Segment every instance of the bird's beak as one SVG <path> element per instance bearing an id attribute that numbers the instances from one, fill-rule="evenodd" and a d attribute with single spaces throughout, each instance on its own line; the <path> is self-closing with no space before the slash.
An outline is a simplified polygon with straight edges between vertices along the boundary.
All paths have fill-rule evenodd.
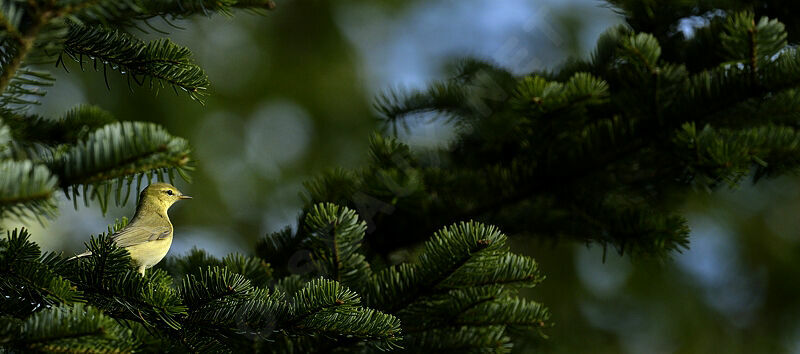
<path id="1" fill-rule="evenodd" d="M 181 195 L 180 194 L 179 199 L 192 199 L 192 197 L 187 195 Z"/>

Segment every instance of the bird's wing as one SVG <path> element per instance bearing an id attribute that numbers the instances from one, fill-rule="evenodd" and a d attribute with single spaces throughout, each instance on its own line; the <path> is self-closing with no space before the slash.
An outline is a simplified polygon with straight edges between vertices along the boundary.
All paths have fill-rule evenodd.
<path id="1" fill-rule="evenodd" d="M 145 226 L 129 225 L 111 236 L 111 238 L 119 247 L 128 247 L 151 241 L 160 240 L 169 237 L 172 231 L 169 226 Z"/>

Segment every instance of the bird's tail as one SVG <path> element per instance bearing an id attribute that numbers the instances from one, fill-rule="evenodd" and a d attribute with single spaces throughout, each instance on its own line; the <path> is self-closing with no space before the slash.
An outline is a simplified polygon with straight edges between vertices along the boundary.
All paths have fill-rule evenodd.
<path id="1" fill-rule="evenodd" d="M 67 259 L 69 260 L 67 261 L 71 260 L 88 256 L 92 254 L 91 251 L 86 251 L 86 252 L 76 255 Z"/>

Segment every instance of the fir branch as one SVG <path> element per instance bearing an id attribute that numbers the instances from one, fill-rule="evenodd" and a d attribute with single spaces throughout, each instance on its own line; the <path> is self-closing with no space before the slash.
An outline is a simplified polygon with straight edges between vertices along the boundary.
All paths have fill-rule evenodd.
<path id="1" fill-rule="evenodd" d="M 63 16 L 77 18 L 84 20 L 94 19 L 100 21 L 104 20 L 111 16 L 118 17 L 122 16 L 130 11 L 137 11 L 139 7 L 136 0 L 117 0 L 113 1 L 107 0 L 58 0 L 59 11 Z"/>
<path id="2" fill-rule="evenodd" d="M 8 58 L 4 58 L 2 65 L 2 71 L 0 74 L 0 94 L 4 93 L 17 72 L 21 67 L 25 58 L 33 47 L 37 36 L 44 26 L 52 19 L 55 14 L 50 11 L 43 11 L 33 14 L 25 28 L 20 31 L 19 36 L 15 36 L 16 45 L 8 50 L 13 54 Z"/>
<path id="3" fill-rule="evenodd" d="M 159 263 L 158 267 L 165 270 L 174 278 L 179 279 L 183 279 L 188 275 L 198 275 L 200 271 L 212 267 L 222 267 L 223 265 L 221 261 L 207 253 L 206 251 L 193 247 L 187 255 L 179 257 L 166 257 L 163 263 Z"/>
<path id="4" fill-rule="evenodd" d="M 425 348 L 428 352 L 447 353 L 462 353 L 466 352 L 491 353 L 510 353 L 513 346 L 506 332 L 506 327 L 501 325 L 494 326 L 449 328 L 439 329 L 433 329 L 418 333 L 409 334 L 403 344 L 408 348 Z"/>
<path id="5" fill-rule="evenodd" d="M 4 41 L 6 37 L 10 37 L 14 42 L 18 43 L 22 42 L 22 34 L 20 33 L 18 28 L 22 18 L 24 11 L 21 11 L 17 6 L 14 1 L 6 0 L 0 1 L 0 37 Z"/>
<path id="6" fill-rule="evenodd" d="M 59 119 L 50 119 L 38 116 L 22 115 L 12 115 L 6 116 L 4 121 L 9 127 L 14 140 L 24 145 L 39 144 L 54 146 L 65 144 L 74 144 L 85 138 L 92 132 L 108 124 L 116 122 L 115 118 L 108 112 L 98 107 L 89 105 L 81 105 L 67 111 Z"/>
<path id="7" fill-rule="evenodd" d="M 46 93 L 41 87 L 52 86 L 55 79 L 50 74 L 46 72 L 20 68 L 10 81 L 5 92 L 0 97 L 0 105 L 8 109 L 12 108 L 15 104 L 23 107 L 28 104 L 33 104 L 37 103 L 35 97 L 43 97 Z"/>
<path id="8" fill-rule="evenodd" d="M 104 211 L 108 203 L 108 198 L 111 192 L 108 182 L 116 179 L 118 195 L 123 184 L 130 186 L 133 182 L 133 177 L 156 172 L 160 175 L 163 170 L 176 169 L 182 177 L 187 178 L 190 148 L 184 139 L 171 136 L 161 127 L 152 123 L 134 122 L 124 122 L 106 125 L 92 133 L 62 154 L 57 156 L 49 165 L 59 178 L 60 187 L 66 190 L 70 186 L 73 190 L 73 198 L 77 193 L 77 187 L 82 185 L 85 199 L 89 190 L 92 197 L 97 197 Z"/>
<path id="9" fill-rule="evenodd" d="M 214 269 L 216 273 L 222 269 L 229 274 L 222 277 L 232 277 L 238 274 L 244 277 L 255 287 L 266 287 L 274 282 L 272 266 L 259 257 L 247 256 L 236 253 L 229 254 L 220 260 L 210 255 L 203 250 L 193 248 L 188 255 L 181 257 L 168 257 L 165 262 L 161 264 L 161 268 L 166 270 L 175 278 L 184 279 L 188 276 L 201 277 L 208 277 L 207 270 Z"/>
<path id="10" fill-rule="evenodd" d="M 201 68 L 195 64 L 191 57 L 191 53 L 187 48 L 179 46 L 167 39 L 157 40 L 146 43 L 126 33 L 117 30 L 111 31 L 98 26 L 84 26 L 76 24 L 71 24 L 66 42 L 64 44 L 64 53 L 82 65 L 85 57 L 92 61 L 96 70 L 98 60 L 103 67 L 104 73 L 108 66 L 124 75 L 128 75 L 141 85 L 146 82 L 142 78 L 140 82 L 139 76 L 150 78 L 149 87 L 156 88 L 167 86 L 172 86 L 180 89 L 187 93 L 192 100 L 200 100 L 210 84 L 207 77 Z"/>
<path id="11" fill-rule="evenodd" d="M 397 132 L 397 127 L 401 124 L 408 131 L 408 123 L 402 118 L 415 114 L 430 112 L 437 112 L 451 119 L 465 112 L 461 103 L 465 99 L 467 94 L 460 86 L 446 82 L 433 83 L 425 90 L 406 92 L 395 90 L 386 91 L 375 99 L 373 106 L 380 116 L 392 126 L 393 132 Z"/>
<path id="12" fill-rule="evenodd" d="M 256 11 L 274 9 L 277 5 L 271 0 L 170 0 L 61 0 L 61 12 L 66 16 L 80 23 L 89 24 L 102 24 L 106 25 L 113 24 L 120 26 L 129 25 L 138 27 L 140 22 L 146 22 L 149 18 L 160 17 L 165 20 L 174 19 L 183 19 L 196 15 L 210 16 L 215 13 L 230 15 L 234 8 L 245 9 Z"/>
<path id="13" fill-rule="evenodd" d="M 184 278 L 179 292 L 185 303 L 192 311 L 202 311 L 209 307 L 215 306 L 219 300 L 229 301 L 248 297 L 253 290 L 253 288 L 249 281 L 242 275 L 230 272 L 226 268 L 210 267 L 205 269 L 201 269 L 197 276 L 193 275 L 189 275 Z"/>
<path id="14" fill-rule="evenodd" d="M 448 80 L 435 82 L 425 89 L 419 90 L 389 90 L 376 97 L 373 107 L 381 118 L 391 127 L 393 133 L 397 134 L 400 125 L 408 131 L 408 124 L 407 119 L 416 116 L 429 117 L 430 119 L 445 118 L 447 122 L 467 123 L 493 113 L 496 107 L 502 106 L 510 97 L 507 93 L 512 91 L 516 80 L 509 72 L 483 62 L 473 61 L 467 61 L 458 68 L 458 73 Z"/>
<path id="15" fill-rule="evenodd" d="M 81 304 L 76 304 L 72 306 L 55 307 L 36 313 L 17 325 L 12 325 L 6 321 L 5 325 L 0 324 L 0 343 L 9 348 L 25 351 L 33 350 L 51 352 L 67 352 L 108 351 L 123 352 L 132 351 L 135 345 L 127 330 L 95 308 Z"/>
<path id="16" fill-rule="evenodd" d="M 33 216 L 41 221 L 41 217 L 51 217 L 55 215 L 56 209 L 54 194 L 57 180 L 45 166 L 35 165 L 29 161 L 15 161 L 8 160 L 0 162 L 0 214 L 10 214 L 18 217 Z"/>
<path id="17" fill-rule="evenodd" d="M 23 318 L 40 309 L 58 304 L 69 304 L 80 300 L 80 293 L 75 290 L 70 282 L 55 274 L 53 269 L 63 266 L 63 261 L 57 256 L 53 254 L 41 254 L 39 246 L 30 241 L 28 231 L 24 229 L 8 231 L 5 239 L 0 239 L 0 284 L 0 292 L 4 297 L 4 301 L 0 303 L 0 314 L 6 314 Z"/>
<path id="18" fill-rule="evenodd" d="M 172 279 L 163 271 L 150 271 L 143 277 L 133 269 L 128 252 L 116 246 L 105 233 L 96 238 L 92 237 L 87 246 L 91 254 L 71 261 L 71 266 L 64 269 L 66 278 L 73 282 L 83 294 L 87 302 L 101 309 L 110 316 L 139 322 L 151 328 L 158 328 L 162 330 L 175 330 L 181 327 L 180 319 L 187 311 L 177 291 L 172 288 Z"/>
<path id="19" fill-rule="evenodd" d="M 441 284 L 454 275 L 477 254 L 485 251 L 490 252 L 503 246 L 501 239 L 505 237 L 494 228 L 485 226 L 478 223 L 470 222 L 456 225 L 442 230 L 436 233 L 433 238 L 424 244 L 424 251 L 419 257 L 419 264 L 412 267 L 392 267 L 377 275 L 379 287 L 389 287 L 385 289 L 374 289 L 371 293 L 370 304 L 380 309 L 384 308 L 391 313 L 396 313 L 404 309 L 415 301 L 438 292 Z M 390 278 L 398 279 L 393 282 Z"/>
<path id="20" fill-rule="evenodd" d="M 788 36 L 782 23 L 774 19 L 763 17 L 756 21 L 753 12 L 739 12 L 729 15 L 720 36 L 720 43 L 729 60 L 748 64 L 751 74 L 755 77 L 759 66 L 767 63 L 770 58 L 786 47 Z"/>
<path id="21" fill-rule="evenodd" d="M 45 55 L 43 51 L 57 47 L 59 41 L 52 38 L 52 34 L 58 32 L 56 27 L 47 22 L 53 15 L 46 11 L 32 12 L 28 5 L 4 1 L 0 5 L 0 9 L 3 13 L 2 22 L 3 28 L 0 28 L 0 45 L 4 48 L 0 56 L 0 102 L 5 110 L 13 109 L 11 105 L 35 103 L 33 97 L 44 95 L 39 87 L 52 85 L 52 79 L 47 73 L 31 70 L 28 66 L 34 63 L 42 62 Z"/>
<path id="22" fill-rule="evenodd" d="M 252 349 L 255 344 L 272 336 L 277 322 L 283 321 L 289 314 L 289 308 L 280 294 L 270 294 L 262 290 L 254 290 L 245 298 L 234 300 L 228 300 L 220 299 L 219 306 L 196 311 L 190 310 L 189 315 L 184 322 L 184 326 L 181 331 L 181 339 L 184 345 L 196 351 L 230 351 Z"/>
<path id="23" fill-rule="evenodd" d="M 271 284 L 274 280 L 272 276 L 272 270 L 270 264 L 257 257 L 247 256 L 235 253 L 228 255 L 221 260 L 222 264 L 229 270 L 235 273 L 243 275 L 246 278 L 255 286 L 260 287 L 265 287 Z"/>
<path id="24" fill-rule="evenodd" d="M 327 271 L 329 277 L 334 280 L 357 289 L 362 286 L 372 273 L 363 255 L 358 252 L 367 227 L 365 222 L 359 220 L 355 211 L 332 204 L 319 204 L 314 206 L 306 216 L 304 223 L 305 230 L 310 238 L 311 248 L 316 259 L 322 263 L 321 267 Z"/>
<path id="25" fill-rule="evenodd" d="M 311 255 L 309 251 L 300 251 L 300 246 L 305 240 L 287 227 L 282 230 L 268 234 L 257 241 L 255 248 L 255 254 L 261 259 L 270 262 L 272 271 L 276 277 L 286 277 L 291 275 L 292 271 L 289 267 L 297 265 L 298 261 L 297 256 Z"/>
<path id="26" fill-rule="evenodd" d="M 388 349 L 397 347 L 397 343 L 401 338 L 400 322 L 396 317 L 373 310 L 359 307 L 360 299 L 357 294 L 333 281 L 318 279 L 308 283 L 293 296 L 292 316 L 286 320 L 286 324 L 279 324 L 279 328 L 285 326 L 301 333 L 322 333 L 328 336 L 360 339 L 373 342 L 380 348 Z"/>
<path id="27" fill-rule="evenodd" d="M 172 1 L 150 0 L 145 0 L 141 2 L 142 11 L 144 16 L 169 16 L 175 18 L 187 17 L 195 14 L 206 15 L 213 13 L 220 13 L 224 15 L 230 15 L 231 10 L 234 8 L 256 10 L 262 9 L 267 10 L 273 10 L 276 6 L 275 2 L 271 0 L 225 0 L 221 1 L 209 0 L 178 0 Z"/>
<path id="28" fill-rule="evenodd" d="M 510 296 L 501 288 L 494 288 L 486 291 L 472 289 L 457 291 L 453 291 L 438 297 L 431 302 L 418 304 L 411 312 L 417 316 L 429 316 L 430 320 L 409 324 L 406 333 L 413 334 L 441 329 L 458 330 L 495 326 L 504 326 L 515 327 L 519 329 L 532 329 L 544 327 L 549 317 L 549 312 L 542 304 Z"/>

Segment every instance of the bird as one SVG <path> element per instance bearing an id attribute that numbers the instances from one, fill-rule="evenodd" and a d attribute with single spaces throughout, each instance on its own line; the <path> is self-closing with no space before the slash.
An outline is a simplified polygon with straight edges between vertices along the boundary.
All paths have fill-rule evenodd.
<path id="1" fill-rule="evenodd" d="M 153 267 L 165 257 L 171 245 L 173 237 L 173 227 L 169 219 L 167 211 L 178 200 L 192 199 L 192 197 L 183 194 L 175 187 L 167 183 L 158 182 L 149 185 L 141 192 L 138 204 L 134 215 L 130 222 L 122 229 L 111 235 L 110 239 L 119 247 L 128 251 L 132 261 L 140 274 L 144 277 L 146 269 Z M 70 260 L 91 255 L 91 250 L 69 258 Z"/>

